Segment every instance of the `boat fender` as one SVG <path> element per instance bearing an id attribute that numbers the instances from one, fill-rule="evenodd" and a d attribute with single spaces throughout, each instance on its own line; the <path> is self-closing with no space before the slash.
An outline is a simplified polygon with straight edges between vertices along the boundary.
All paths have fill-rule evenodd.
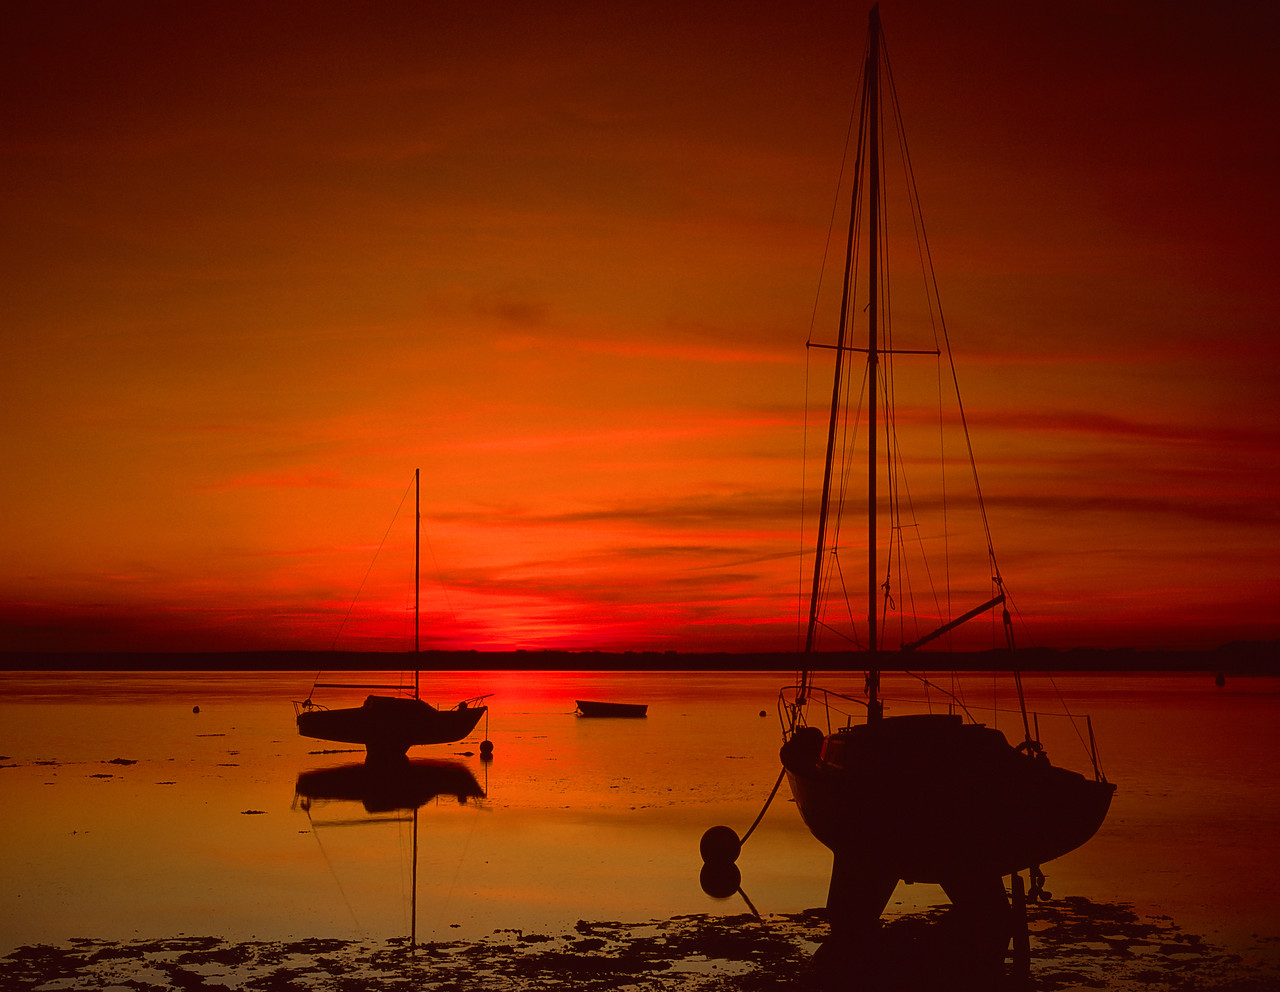
<path id="1" fill-rule="evenodd" d="M 799 770 L 807 770 L 816 765 L 821 755 L 826 736 L 816 727 L 804 727 L 799 729 L 782 745 L 780 757 L 785 768 Z"/>

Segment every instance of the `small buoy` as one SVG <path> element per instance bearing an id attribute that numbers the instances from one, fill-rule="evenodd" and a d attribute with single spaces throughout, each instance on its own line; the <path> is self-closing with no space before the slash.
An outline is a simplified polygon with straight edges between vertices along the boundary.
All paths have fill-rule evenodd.
<path id="1" fill-rule="evenodd" d="M 700 853 L 705 864 L 730 865 L 737 861 L 741 848 L 741 842 L 735 831 L 726 826 L 720 825 L 709 828 L 702 836 L 700 842 Z"/>
<path id="2" fill-rule="evenodd" d="M 193 714 L 196 714 L 200 713 L 200 708 L 197 704 L 196 706 L 193 706 L 192 710 Z"/>
<path id="3" fill-rule="evenodd" d="M 700 885 L 704 892 L 713 898 L 724 899 L 731 897 L 739 890 L 741 883 L 741 875 L 738 866 L 732 863 L 706 863 L 700 873 Z"/>
<path id="4" fill-rule="evenodd" d="M 766 717 L 768 713 L 764 710 L 760 710 L 759 712 L 759 716 L 762 717 Z"/>
<path id="5" fill-rule="evenodd" d="M 486 739 L 480 743 L 480 755 L 482 760 L 491 760 L 494 747 L 492 742 Z"/>

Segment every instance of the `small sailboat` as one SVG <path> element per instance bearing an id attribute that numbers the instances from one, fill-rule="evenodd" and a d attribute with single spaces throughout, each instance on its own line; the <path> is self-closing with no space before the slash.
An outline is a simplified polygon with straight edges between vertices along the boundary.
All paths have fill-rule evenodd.
<path id="1" fill-rule="evenodd" d="M 421 698 L 420 671 L 415 663 L 411 694 L 370 694 L 359 707 L 329 708 L 313 701 L 315 689 L 387 689 L 382 685 L 315 682 L 307 699 L 295 704 L 296 722 L 300 735 L 326 741 L 364 745 L 367 760 L 371 762 L 403 761 L 411 746 L 450 743 L 462 740 L 472 733 L 487 712 L 486 694 L 463 700 L 448 708 L 437 708 Z M 420 547 L 420 470 L 415 470 L 414 481 L 415 496 L 414 641 L 415 662 L 419 653 Z"/>
<path id="2" fill-rule="evenodd" d="M 908 541 L 924 545 L 905 474 L 917 464 L 903 446 L 906 387 L 894 384 L 893 365 L 898 357 L 932 355 L 948 388 L 956 381 L 939 304 L 931 303 L 919 323 L 935 328 L 932 348 L 918 347 L 888 321 L 887 235 L 881 158 L 886 126 L 897 121 L 897 105 L 877 8 L 871 9 L 839 325 L 833 351 L 835 365 L 802 672 L 797 685 L 782 692 L 784 738 L 780 758 L 800 815 L 814 837 L 834 853 L 827 910 L 835 944 L 855 945 L 878 926 L 880 916 L 899 880 L 940 884 L 958 911 L 993 920 L 997 938 L 1007 944 L 1009 904 L 1003 878 L 1029 872 L 1034 887 L 1042 865 L 1085 843 L 1101 826 L 1114 794 L 1091 751 L 1094 768 L 1088 776 L 1052 764 L 1027 713 L 1020 677 L 1014 672 L 1024 737 L 1014 746 L 999 729 L 974 721 L 953 692 L 922 679 L 933 699 L 921 713 L 885 698 L 881 678 L 889 650 L 909 654 L 983 616 L 1002 616 L 1001 635 L 1013 649 L 1007 590 L 994 553 L 979 489 L 971 499 L 982 532 L 976 543 L 991 584 L 980 606 L 950 608 L 946 598 L 910 612 L 913 593 L 897 591 Z M 867 516 L 854 547 L 866 556 L 866 617 L 847 619 L 856 656 L 823 651 L 819 639 L 844 622 L 826 615 L 829 600 L 848 608 L 840 566 L 839 513 L 854 514 L 855 508 Z M 815 687 L 812 671 L 852 667 L 866 672 L 862 693 L 836 693 Z M 908 157 L 903 173 L 912 212 L 918 208 Z M 844 499 L 860 477 L 866 484 L 865 502 Z M 974 490 L 978 490 L 966 424 L 962 431 Z M 931 614 L 930 626 L 909 626 L 906 614 Z M 854 316 L 867 314 L 866 332 L 854 330 Z M 913 668 L 900 653 L 890 667 Z M 865 356 L 865 369 L 852 360 L 854 354 Z M 935 292 L 931 271 L 923 283 Z M 955 520 L 943 524 L 948 540 Z"/>

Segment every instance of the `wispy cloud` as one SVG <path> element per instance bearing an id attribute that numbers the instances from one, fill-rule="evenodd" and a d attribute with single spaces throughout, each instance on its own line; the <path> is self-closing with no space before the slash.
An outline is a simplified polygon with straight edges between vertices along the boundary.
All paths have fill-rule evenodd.
<path id="1" fill-rule="evenodd" d="M 1265 427 L 1162 421 L 1142 421 L 1110 414 L 1076 410 L 1044 411 L 979 409 L 967 413 L 969 422 L 987 429 L 1000 428 L 1030 433 L 1064 433 L 1128 439 L 1216 445 L 1237 445 L 1249 448 L 1275 449 L 1280 443 L 1280 434 Z"/>

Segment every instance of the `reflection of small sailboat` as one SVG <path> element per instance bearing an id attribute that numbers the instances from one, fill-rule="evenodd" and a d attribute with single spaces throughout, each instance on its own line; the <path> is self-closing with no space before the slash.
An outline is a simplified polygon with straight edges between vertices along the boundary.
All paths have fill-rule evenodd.
<path id="1" fill-rule="evenodd" d="M 412 696 L 369 695 L 361 706 L 332 709 L 314 702 L 311 697 L 294 705 L 300 735 L 327 741 L 365 745 L 369 761 L 402 760 L 410 746 L 457 742 L 468 736 L 487 712 L 482 695 L 461 701 L 448 709 L 438 709 L 420 698 L 420 671 L 415 663 Z M 419 651 L 420 503 L 420 470 L 415 470 L 414 648 L 415 662 Z M 381 688 L 385 687 L 342 683 L 317 683 L 312 686 L 312 693 L 318 688 Z"/>
<path id="2" fill-rule="evenodd" d="M 647 716 L 647 704 L 634 704 L 611 702 L 576 700 L 577 711 L 583 717 L 626 717 L 630 718 L 643 717 Z"/>
<path id="3" fill-rule="evenodd" d="M 890 591 L 889 572 L 899 581 L 907 559 L 904 535 L 923 545 L 905 484 L 906 457 L 894 412 L 893 356 L 923 353 L 949 357 L 944 329 L 935 351 L 909 351 L 895 347 L 887 317 L 886 255 L 878 242 L 890 226 L 882 211 L 880 145 L 885 118 L 897 103 L 881 105 L 882 63 L 890 87 L 877 9 L 871 11 L 843 296 L 835 354 L 835 371 L 806 645 L 805 669 L 793 694 L 784 695 L 785 740 L 780 756 L 800 813 L 813 835 L 835 854 L 828 902 L 833 935 L 852 938 L 875 926 L 898 880 L 940 883 L 959 912 L 997 921 L 993 929 L 1008 939 L 1008 904 L 1002 877 L 1030 870 L 1034 881 L 1042 864 L 1086 842 L 1103 822 L 1114 791 L 1095 765 L 1092 779 L 1051 764 L 1028 720 L 1019 679 L 1015 676 L 1026 739 L 1013 748 L 999 730 L 968 721 L 950 711 L 885 716 L 879 676 L 892 615 L 906 653 L 999 606 L 1011 649 L 1012 633 L 1004 586 L 992 547 L 979 491 L 975 495 L 992 586 L 988 602 L 957 617 L 942 603 L 925 634 L 908 628 L 909 592 Z M 867 479 L 868 614 L 858 629 L 865 638 L 866 699 L 815 689 L 808 671 L 819 663 L 817 637 L 836 624 L 824 618 L 826 584 L 840 581 L 836 539 L 848 469 L 842 458 L 854 435 L 867 451 L 858 455 Z M 846 701 L 860 706 L 866 720 L 832 728 L 832 711 Z M 853 313 L 867 312 L 870 327 L 864 348 L 847 341 Z M 846 398 L 850 384 L 863 390 L 865 424 L 857 430 Z M 845 360 L 852 351 L 866 354 L 865 376 L 850 375 Z M 856 300 L 858 280 L 865 275 L 867 300 Z M 877 537 L 877 518 L 884 512 L 891 520 Z M 931 301 L 927 314 L 942 314 Z M 878 547 L 888 531 L 888 550 Z M 866 246 L 865 268 L 857 256 Z"/>
<path id="4" fill-rule="evenodd" d="M 451 796 L 458 804 L 485 797 L 485 791 L 467 766 L 457 761 L 415 759 L 397 763 L 350 764 L 300 773 L 295 785 L 295 799 L 315 827 L 323 824 L 311 817 L 315 802 L 359 802 L 371 817 L 383 813 L 411 812 L 411 817 L 392 817 L 397 821 L 409 820 L 412 824 L 410 899 L 410 946 L 416 943 L 419 810 L 427 803 Z M 386 817 L 323 822 L 324 826 L 348 826 L 386 822 Z"/>

